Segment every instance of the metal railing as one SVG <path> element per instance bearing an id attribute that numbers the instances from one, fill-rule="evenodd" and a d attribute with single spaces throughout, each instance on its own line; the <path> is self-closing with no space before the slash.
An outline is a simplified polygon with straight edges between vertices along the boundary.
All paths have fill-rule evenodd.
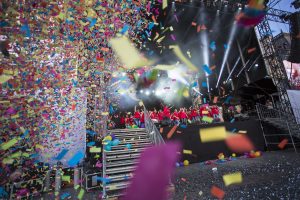
<path id="1" fill-rule="evenodd" d="M 290 114 L 291 113 L 285 113 L 271 107 L 266 106 L 258 103 L 256 106 L 257 112 L 259 116 L 261 119 L 272 118 L 279 118 L 284 120 L 287 121 L 291 122 L 296 123 L 296 120 L 299 121 L 298 117 L 295 116 Z"/>
<path id="2" fill-rule="evenodd" d="M 154 145 L 165 144 L 164 140 L 161 135 L 157 128 L 151 119 L 149 113 L 144 105 L 145 126 L 146 130 L 151 140 Z"/>

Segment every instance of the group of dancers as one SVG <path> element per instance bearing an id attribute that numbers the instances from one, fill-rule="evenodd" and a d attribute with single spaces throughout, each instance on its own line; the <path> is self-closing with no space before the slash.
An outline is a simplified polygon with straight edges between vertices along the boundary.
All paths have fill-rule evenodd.
<path id="1" fill-rule="evenodd" d="M 178 125 L 183 124 L 185 125 L 193 123 L 207 123 L 207 119 L 211 119 L 208 121 L 217 122 L 223 122 L 222 107 L 219 107 L 216 105 L 203 104 L 198 106 L 188 108 L 182 107 L 177 109 L 170 106 L 169 107 L 165 105 L 160 109 L 158 110 L 155 108 L 149 111 L 149 117 L 155 124 L 159 126 Z M 108 128 L 131 128 L 136 127 L 145 128 L 145 114 L 143 109 L 137 109 L 136 106 L 133 113 L 129 112 L 124 114 L 122 113 L 116 113 L 111 116 L 109 121 Z"/>

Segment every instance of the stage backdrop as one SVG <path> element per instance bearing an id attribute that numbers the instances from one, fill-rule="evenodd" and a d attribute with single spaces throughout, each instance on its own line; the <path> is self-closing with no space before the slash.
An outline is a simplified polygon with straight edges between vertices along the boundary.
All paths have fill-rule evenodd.
<path id="1" fill-rule="evenodd" d="M 288 95 L 291 103 L 291 105 L 293 109 L 293 111 L 297 120 L 297 123 L 300 124 L 300 90 L 287 90 Z"/>
<path id="2" fill-rule="evenodd" d="M 219 153 L 224 153 L 226 157 L 230 156 L 233 152 L 228 148 L 224 141 L 213 142 L 205 143 L 201 143 L 199 133 L 199 129 L 204 128 L 218 126 L 225 126 L 228 131 L 237 130 L 235 131 L 243 130 L 247 131 L 246 135 L 248 136 L 253 143 L 256 149 L 254 150 L 258 150 L 265 151 L 265 145 L 262 130 L 260 124 L 258 120 L 250 119 L 250 120 L 231 123 L 223 123 L 203 125 L 189 125 L 185 128 L 178 126 L 174 134 L 169 140 L 174 141 L 179 141 L 181 144 L 183 149 L 188 150 L 192 150 L 192 155 L 186 154 L 182 154 L 181 160 L 189 160 L 190 163 L 192 163 L 216 159 Z M 163 130 L 162 135 L 166 142 L 168 141 L 166 136 L 172 127 L 164 127 Z"/>

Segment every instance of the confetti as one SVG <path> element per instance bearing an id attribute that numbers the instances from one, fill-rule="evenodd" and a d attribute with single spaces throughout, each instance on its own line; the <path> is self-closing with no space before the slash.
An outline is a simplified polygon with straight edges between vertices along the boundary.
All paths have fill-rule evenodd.
<path id="1" fill-rule="evenodd" d="M 200 129 L 199 133 L 200 135 L 201 142 L 205 143 L 206 142 L 211 142 L 216 141 L 225 140 L 227 136 L 225 127 L 221 126 L 220 127 L 204 128 Z"/>
<path id="2" fill-rule="evenodd" d="M 225 186 L 229 186 L 229 185 L 242 183 L 242 176 L 241 172 L 238 172 L 234 173 L 223 175 L 223 179 Z"/>
<path id="3" fill-rule="evenodd" d="M 68 161 L 68 165 L 71 167 L 73 167 L 77 165 L 77 163 L 78 165 L 80 161 L 84 158 L 84 154 L 80 151 L 78 152 Z"/>
<path id="4" fill-rule="evenodd" d="M 84 189 L 80 189 L 80 191 L 77 197 L 79 200 L 81 200 L 83 197 L 85 192 Z"/>
<path id="5" fill-rule="evenodd" d="M 110 40 L 110 43 L 115 53 L 116 53 L 127 69 L 130 69 L 140 67 L 147 65 L 150 65 L 151 63 L 141 56 L 139 52 L 137 50 L 131 43 L 128 38 L 124 37 L 119 37 L 121 38 L 115 38 Z"/>
<path id="6" fill-rule="evenodd" d="M 225 192 L 221 189 L 215 186 L 212 186 L 211 190 L 210 191 L 212 195 L 213 196 L 219 199 L 223 199 L 225 195 Z"/>
<path id="7" fill-rule="evenodd" d="M 288 143 L 288 139 L 283 139 L 278 145 L 278 146 L 280 149 L 284 149 L 285 147 Z"/>
<path id="8" fill-rule="evenodd" d="M 13 139 L 5 143 L 3 143 L 1 144 L 1 148 L 2 150 L 6 150 L 10 148 L 15 145 L 18 141 L 16 138 Z"/>
<path id="9" fill-rule="evenodd" d="M 193 71 L 197 71 L 197 67 L 188 60 L 184 55 L 180 49 L 179 46 L 175 45 L 172 45 L 168 47 L 173 50 L 174 54 L 184 63 L 186 64 L 189 69 Z"/>
<path id="10" fill-rule="evenodd" d="M 185 150 L 184 148 L 183 153 L 184 154 L 193 154 L 192 151 L 193 150 Z"/>
<path id="11" fill-rule="evenodd" d="M 234 152 L 241 153 L 248 152 L 252 150 L 254 150 L 254 146 L 250 140 L 246 135 L 238 135 L 234 134 L 236 135 L 231 135 L 227 137 L 225 141 L 228 147 Z"/>
<path id="12" fill-rule="evenodd" d="M 177 126 L 173 126 L 171 130 L 169 131 L 167 135 L 167 139 L 170 139 L 173 135 L 177 128 Z"/>

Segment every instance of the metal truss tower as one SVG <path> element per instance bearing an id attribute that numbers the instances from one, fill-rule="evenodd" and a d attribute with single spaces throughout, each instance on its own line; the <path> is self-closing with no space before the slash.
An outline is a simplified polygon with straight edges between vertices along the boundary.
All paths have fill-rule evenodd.
<path id="1" fill-rule="evenodd" d="M 279 95 L 280 104 L 281 104 L 279 108 L 282 112 L 291 114 L 293 115 L 291 104 L 288 96 L 287 91 L 290 87 L 286 71 L 284 66 L 283 61 L 277 52 L 273 45 L 273 37 L 271 29 L 268 20 L 272 21 L 289 24 L 289 21 L 284 18 L 292 13 L 290 13 L 285 11 L 269 8 L 266 16 L 264 20 L 259 24 L 255 28 L 256 33 L 264 60 L 267 70 L 277 88 Z"/>

